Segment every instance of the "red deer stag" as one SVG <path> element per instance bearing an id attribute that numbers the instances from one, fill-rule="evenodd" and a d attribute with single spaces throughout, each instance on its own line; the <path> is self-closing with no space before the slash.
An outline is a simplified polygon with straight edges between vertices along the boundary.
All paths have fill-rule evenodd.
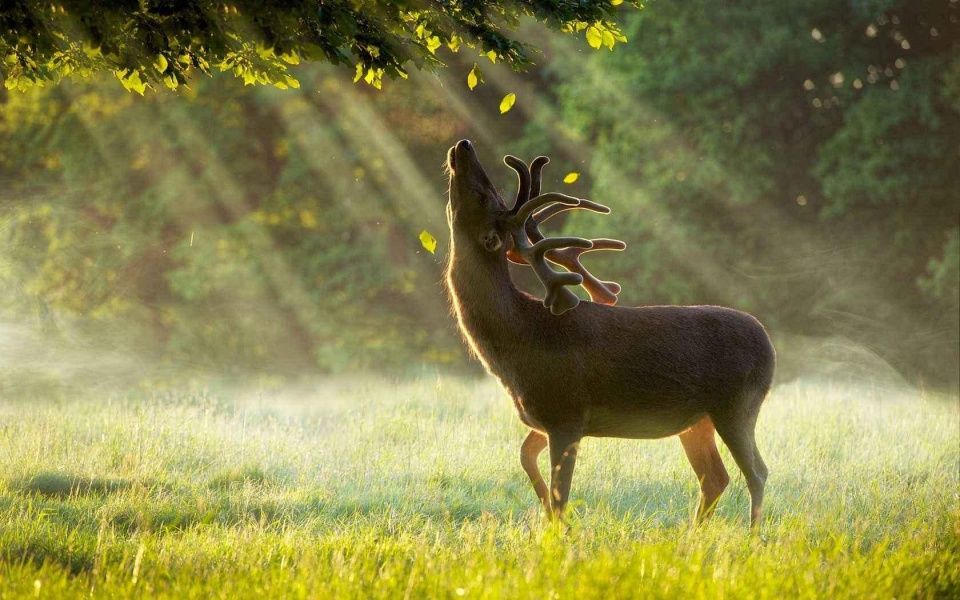
<path id="1" fill-rule="evenodd" d="M 515 204 L 509 209 L 489 180 L 470 141 L 462 140 L 448 151 L 449 201 L 446 208 L 451 237 L 447 281 L 455 314 L 467 344 L 490 373 L 497 377 L 512 398 L 521 419 L 531 430 L 521 447 L 520 460 L 549 516 L 559 519 L 568 500 L 580 440 L 585 436 L 653 439 L 677 434 L 702 487 L 697 520 L 707 518 L 730 480 L 715 444 L 714 431 L 723 439 L 744 475 L 751 498 L 751 525 L 758 525 L 768 471 L 756 446 L 754 433 L 759 410 L 771 384 L 776 355 L 764 327 L 749 314 L 718 306 L 669 306 L 615 307 L 619 285 L 594 278 L 580 263 L 579 255 L 592 250 L 625 248 L 622 242 L 571 237 L 543 238 L 538 225 L 559 212 L 579 208 L 607 214 L 607 207 L 558 193 L 540 193 L 541 172 L 548 159 L 539 156 L 530 166 L 512 156 L 503 160 L 519 174 L 519 188 Z M 508 268 L 508 260 L 530 265 L 546 290 L 542 302 L 514 287 Z M 537 466 L 537 457 L 548 445 L 552 469 L 549 491 Z M 568 286 L 582 285 L 594 301 L 581 303 Z M 564 267 L 565 271 L 555 271 L 548 262 Z"/>

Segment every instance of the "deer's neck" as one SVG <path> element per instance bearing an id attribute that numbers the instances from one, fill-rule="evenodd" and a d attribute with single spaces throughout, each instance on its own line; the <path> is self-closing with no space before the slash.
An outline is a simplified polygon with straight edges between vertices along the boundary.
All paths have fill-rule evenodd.
<path id="1" fill-rule="evenodd" d="M 527 325 L 524 304 L 531 302 L 513 285 L 505 258 L 482 250 L 467 240 L 458 242 L 455 234 L 452 238 L 450 259 L 447 270 L 447 282 L 455 314 L 462 332 L 469 346 L 488 370 L 500 375 L 501 365 L 508 360 L 508 355 L 518 350 L 518 340 L 524 340 Z"/>

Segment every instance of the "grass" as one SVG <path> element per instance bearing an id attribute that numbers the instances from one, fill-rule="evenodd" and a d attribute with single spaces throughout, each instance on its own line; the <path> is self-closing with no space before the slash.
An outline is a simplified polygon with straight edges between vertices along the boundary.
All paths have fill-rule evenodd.
<path id="1" fill-rule="evenodd" d="M 957 398 L 814 381 L 777 386 L 761 413 L 758 438 L 770 470 L 764 527 L 758 537 L 747 532 L 748 497 L 732 459 L 722 450 L 733 479 L 713 521 L 698 529 L 690 525 L 698 486 L 677 441 L 585 440 L 575 476 L 573 513 L 566 532 L 544 524 L 517 456 L 524 432 L 504 395 L 490 383 L 443 379 L 405 383 L 365 382 L 329 383 L 300 393 L 220 396 L 194 392 L 137 393 L 97 398 L 4 398 L 0 406 L 0 595 L 58 598 L 138 596 L 175 597 L 497 598 L 724 597 L 955 597 L 960 589 L 960 413 Z"/>

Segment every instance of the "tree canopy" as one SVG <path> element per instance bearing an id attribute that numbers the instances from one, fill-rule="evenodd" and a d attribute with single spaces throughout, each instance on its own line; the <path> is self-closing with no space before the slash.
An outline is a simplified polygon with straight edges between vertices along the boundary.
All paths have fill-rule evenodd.
<path id="1" fill-rule="evenodd" d="M 624 0 L 526 0 L 493 2 L 476 0 L 399 0 L 291 0 L 275 2 L 252 0 L 121 0 L 116 2 L 77 0 L 11 0 L 0 13 L 0 76 L 8 89 L 19 89 L 68 76 L 85 76 L 102 71 L 114 72 L 125 88 L 142 94 L 149 86 L 162 85 L 176 90 L 196 73 L 231 72 L 248 85 L 300 86 L 288 68 L 303 61 L 329 62 L 355 69 L 355 79 L 379 88 L 384 77 L 406 77 L 408 69 L 443 66 L 436 52 L 443 46 L 454 52 L 466 47 L 519 70 L 531 64 L 531 48 L 513 36 L 520 17 L 531 17 L 551 28 L 569 32 L 584 32 L 590 44 L 611 46 L 624 39 L 613 17 Z"/>

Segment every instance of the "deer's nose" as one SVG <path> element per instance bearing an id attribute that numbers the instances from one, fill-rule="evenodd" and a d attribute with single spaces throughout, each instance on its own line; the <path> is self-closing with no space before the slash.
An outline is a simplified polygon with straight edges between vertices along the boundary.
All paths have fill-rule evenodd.
<path id="1" fill-rule="evenodd" d="M 462 151 L 473 150 L 473 145 L 468 139 L 464 139 L 459 141 L 456 145 L 457 149 Z"/>

